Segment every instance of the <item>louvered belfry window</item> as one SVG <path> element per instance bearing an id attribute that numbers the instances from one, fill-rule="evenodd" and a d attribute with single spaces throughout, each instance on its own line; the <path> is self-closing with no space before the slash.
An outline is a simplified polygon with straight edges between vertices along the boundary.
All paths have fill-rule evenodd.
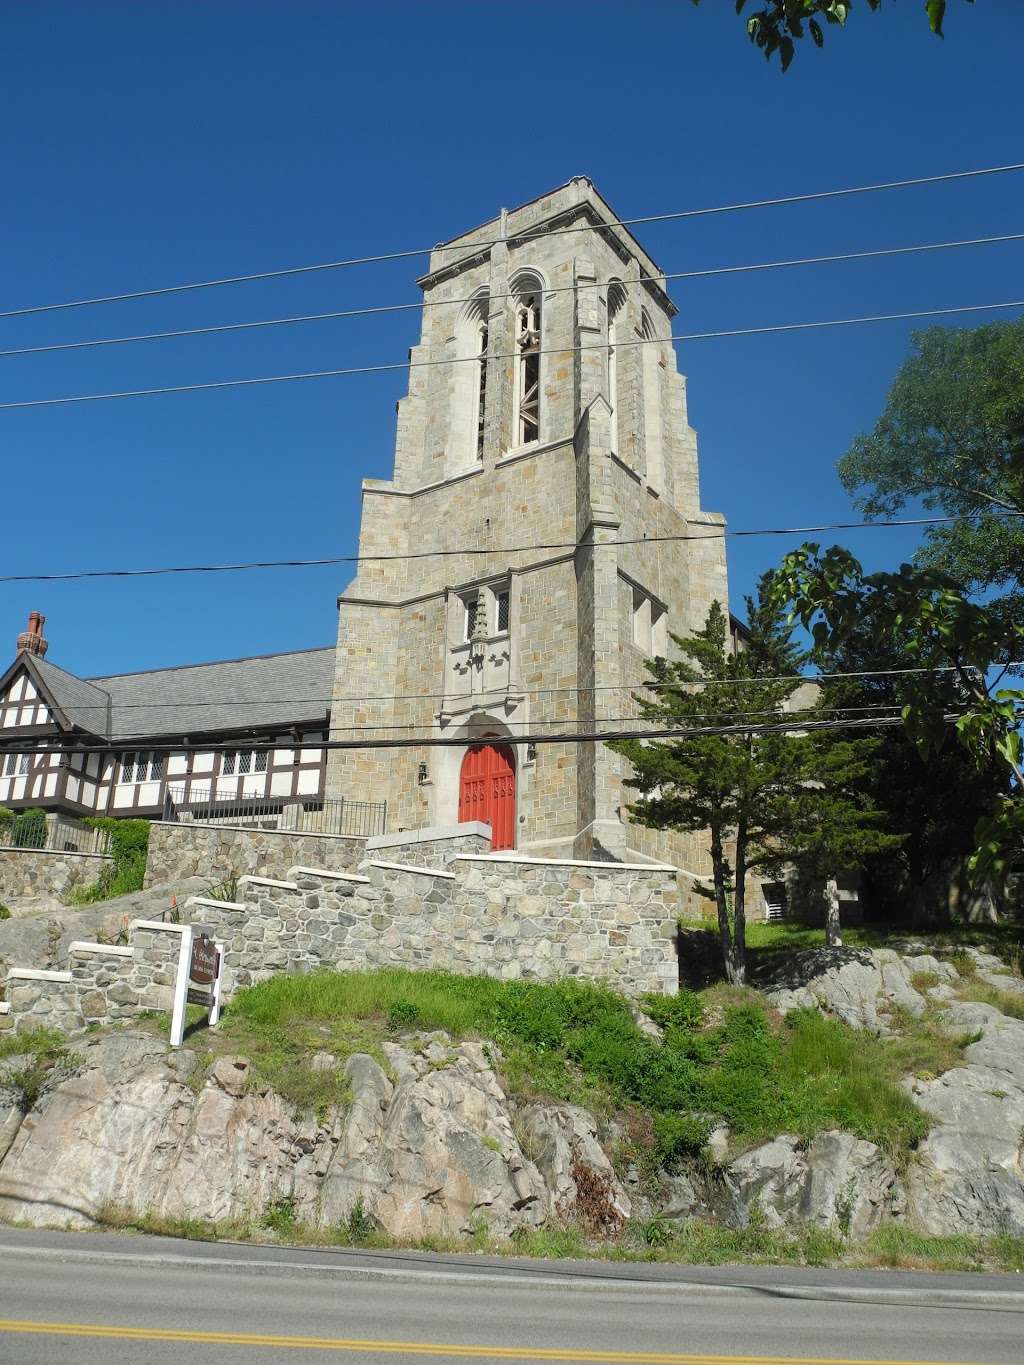
<path id="1" fill-rule="evenodd" d="M 519 297 L 516 310 L 517 394 L 517 435 L 519 444 L 528 444 L 538 440 L 540 433 L 541 305 L 539 292 L 532 292 Z"/>

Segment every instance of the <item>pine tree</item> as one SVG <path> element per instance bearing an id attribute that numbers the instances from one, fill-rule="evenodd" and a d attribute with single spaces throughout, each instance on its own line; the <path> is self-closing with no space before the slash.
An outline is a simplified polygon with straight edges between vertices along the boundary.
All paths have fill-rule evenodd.
<path id="1" fill-rule="evenodd" d="M 792 639 L 792 629 L 772 595 L 772 574 L 759 582 L 756 600 L 747 599 L 749 628 L 735 648 L 721 604 L 712 603 L 704 627 L 690 638 L 672 637 L 679 658 L 655 658 L 647 662 L 650 693 L 636 696 L 640 717 L 660 727 L 695 732 L 666 740 L 611 741 L 610 747 L 628 759 L 635 770 L 625 784 L 639 794 L 628 810 L 635 821 L 653 828 L 708 833 L 713 873 L 713 891 L 727 979 L 743 985 L 746 977 L 746 880 L 751 872 L 777 878 L 795 863 L 802 871 L 832 879 L 889 836 L 879 834 L 870 801 L 854 788 L 853 777 L 870 758 L 864 741 L 847 740 L 840 732 L 755 731 L 742 728 L 782 723 L 802 682 L 797 672 L 805 657 Z"/>

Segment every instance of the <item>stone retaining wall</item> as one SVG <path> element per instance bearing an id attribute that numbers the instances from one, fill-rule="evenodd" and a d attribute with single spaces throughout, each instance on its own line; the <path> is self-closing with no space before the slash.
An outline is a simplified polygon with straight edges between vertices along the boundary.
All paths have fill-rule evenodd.
<path id="1" fill-rule="evenodd" d="M 320 869 L 294 867 L 285 879 L 242 878 L 238 903 L 192 898 L 186 910 L 190 918 L 208 925 L 225 946 L 225 993 L 280 971 L 400 965 L 416 969 L 440 968 L 507 979 L 549 980 L 565 975 L 605 981 L 627 994 L 674 993 L 679 985 L 675 938 L 678 895 L 674 870 L 646 866 L 460 855 L 447 871 L 376 860 L 364 863 L 357 874 L 328 873 Z"/>
<path id="2" fill-rule="evenodd" d="M 70 944 L 67 970 L 58 971 L 12 968 L 6 977 L 6 1009 L 0 1015 L 0 1028 L 53 1027 L 71 1033 L 91 1023 L 104 1023 L 131 1017 L 147 1010 L 165 1011 L 171 1009 L 179 948 L 183 926 L 139 920 L 131 926 L 127 946 L 79 942 Z"/>
<path id="3" fill-rule="evenodd" d="M 113 861 L 108 855 L 65 851 L 0 847 L 0 904 L 25 898 L 65 900 L 75 886 L 94 881 L 104 866 Z"/>
<path id="4" fill-rule="evenodd" d="M 365 857 L 366 838 L 352 836 L 300 833 L 241 826 L 204 825 L 198 822 L 173 823 L 155 822 L 151 825 L 145 887 L 196 875 L 206 877 L 211 884 L 245 874 L 282 877 L 290 866 L 300 864 L 343 870 L 353 868 Z"/>
<path id="5" fill-rule="evenodd" d="M 489 824 L 473 821 L 450 827 L 433 827 L 372 837 L 367 840 L 365 858 L 382 859 L 424 867 L 444 869 L 461 854 L 488 854 L 491 850 L 491 828 Z"/>

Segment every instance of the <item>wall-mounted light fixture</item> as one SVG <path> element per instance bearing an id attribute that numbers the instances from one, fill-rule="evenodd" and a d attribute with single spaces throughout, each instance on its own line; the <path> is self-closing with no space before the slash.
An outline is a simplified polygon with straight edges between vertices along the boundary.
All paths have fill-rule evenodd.
<path id="1" fill-rule="evenodd" d="M 526 751 L 526 763 L 535 763 L 537 756 L 537 746 L 533 743 L 528 743 Z"/>
<path id="2" fill-rule="evenodd" d="M 427 762 L 420 762 L 418 766 L 418 771 L 417 780 L 419 785 L 425 784 L 429 778 L 429 772 Z"/>

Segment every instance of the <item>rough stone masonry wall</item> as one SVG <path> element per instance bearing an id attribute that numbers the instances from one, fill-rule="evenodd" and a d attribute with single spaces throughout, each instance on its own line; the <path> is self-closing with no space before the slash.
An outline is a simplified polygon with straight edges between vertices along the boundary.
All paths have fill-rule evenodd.
<path id="1" fill-rule="evenodd" d="M 298 864 L 343 870 L 355 867 L 365 856 L 365 838 L 339 835 L 310 834 L 243 827 L 204 825 L 195 822 L 179 823 L 154 822 L 151 827 L 145 882 L 145 888 L 194 876 L 204 876 L 213 884 L 231 877 L 252 874 L 282 878 L 289 867 Z"/>
<path id="2" fill-rule="evenodd" d="M 645 866 L 522 860 L 461 855 L 447 872 L 379 861 L 365 863 L 356 875 L 293 867 L 287 880 L 244 878 L 241 887 L 245 900 L 233 903 L 195 898 L 186 912 L 225 942 L 225 993 L 279 971 L 400 965 L 415 969 L 440 968 L 501 978 L 549 980 L 566 975 L 605 981 L 627 994 L 675 993 L 678 983 L 676 936 L 677 890 L 673 871 Z"/>
<path id="3" fill-rule="evenodd" d="M 66 971 L 51 971 L 15 968 L 7 972 L 4 1007 L 0 1015 L 0 1028 L 20 1030 L 26 1027 L 43 1026 L 74 1032 L 91 1023 L 105 1023 L 127 1018 L 148 1010 L 170 1010 L 183 926 L 137 920 L 131 927 L 128 945 L 118 946 L 95 943 L 71 943 Z"/>
<path id="4" fill-rule="evenodd" d="M 50 850 L 0 848 L 0 904 L 26 898 L 48 898 L 64 900 L 74 886 L 95 880 L 103 866 L 113 861 L 108 855 Z"/>

